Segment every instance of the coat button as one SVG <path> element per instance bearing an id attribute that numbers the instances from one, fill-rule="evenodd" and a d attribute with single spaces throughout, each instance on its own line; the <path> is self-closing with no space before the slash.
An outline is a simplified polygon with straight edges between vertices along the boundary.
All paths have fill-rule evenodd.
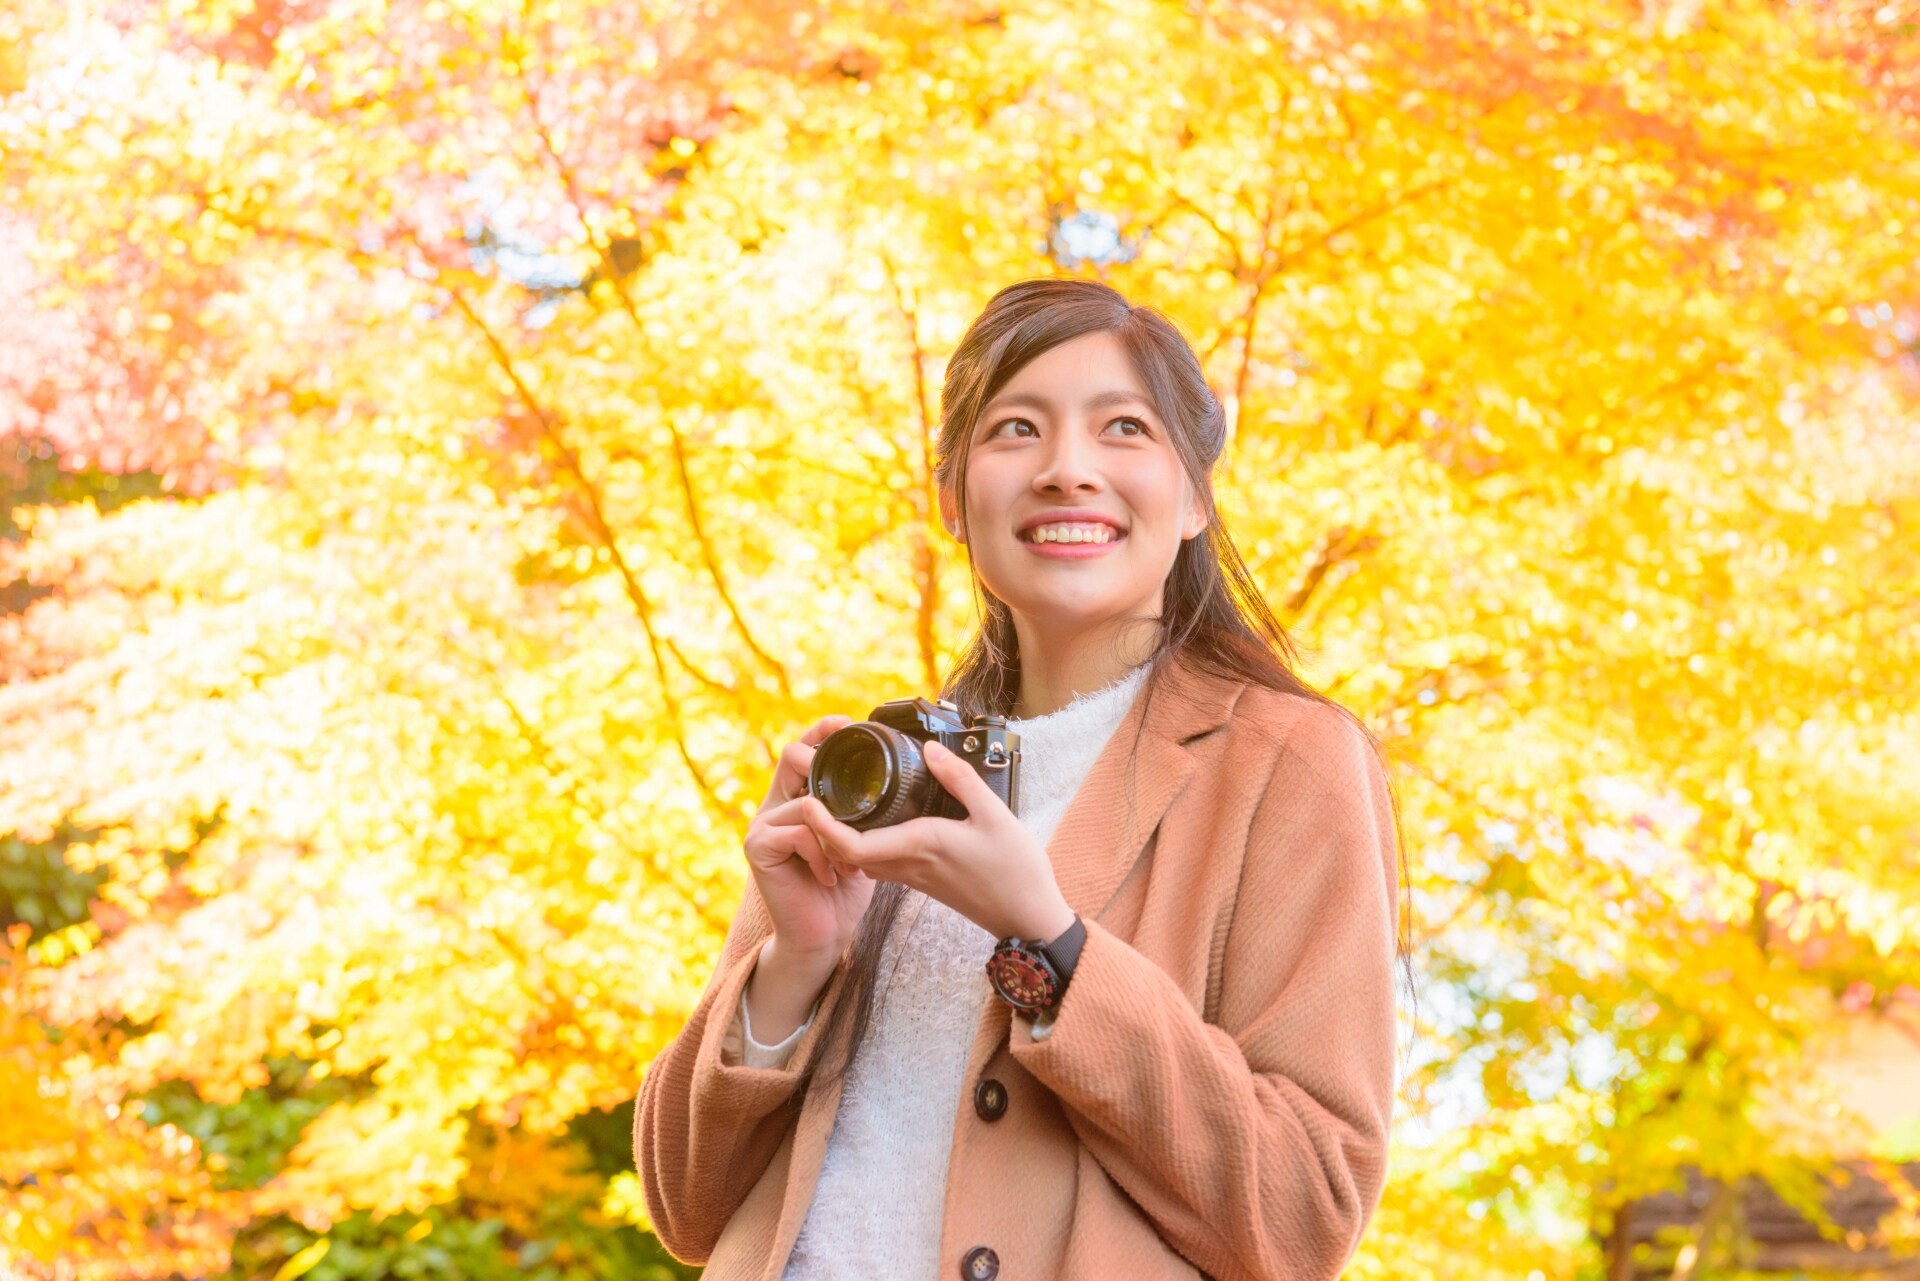
<path id="1" fill-rule="evenodd" d="M 998 1120 L 1005 1112 L 1008 1102 L 1008 1092 L 1002 1083 L 992 1078 L 983 1078 L 978 1082 L 974 1091 L 974 1105 L 979 1116 L 986 1121 Z"/>
<path id="2" fill-rule="evenodd" d="M 996 1252 L 987 1246 L 976 1246 L 967 1253 L 962 1262 L 961 1271 L 963 1281 L 992 1281 L 997 1276 L 999 1265 Z"/>

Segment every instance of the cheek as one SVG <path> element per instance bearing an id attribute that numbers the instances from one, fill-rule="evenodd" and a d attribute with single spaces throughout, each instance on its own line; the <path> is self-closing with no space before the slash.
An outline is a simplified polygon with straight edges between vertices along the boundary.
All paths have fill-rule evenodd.
<path id="1" fill-rule="evenodd" d="M 978 465 L 969 472 L 966 508 L 969 523 L 977 530 L 1002 520 L 1006 515 L 1019 482 L 1017 477 L 1010 476 L 1005 469 L 986 465 Z"/>
<path id="2" fill-rule="evenodd" d="M 1191 502 L 1191 483 L 1177 464 L 1165 464 L 1156 459 L 1125 475 L 1115 477 L 1115 490 L 1134 514 L 1135 520 L 1157 531 L 1180 532 L 1184 512 Z"/>

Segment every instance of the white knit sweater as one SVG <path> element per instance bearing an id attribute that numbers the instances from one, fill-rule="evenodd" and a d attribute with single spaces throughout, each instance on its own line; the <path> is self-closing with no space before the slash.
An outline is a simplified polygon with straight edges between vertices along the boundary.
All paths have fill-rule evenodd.
<path id="1" fill-rule="evenodd" d="M 849 1070 L 811 1205 L 781 1277 L 783 1281 L 820 1281 L 873 1276 L 929 1281 L 942 1277 L 938 1254 L 948 1157 L 968 1053 L 984 1002 L 994 998 L 984 968 L 996 940 L 986 929 L 917 890 L 908 891 L 883 948 L 872 1022 Z M 1148 668 L 1144 663 L 1098 691 L 1076 696 L 1062 709 L 1030 719 L 1009 719 L 1009 727 L 1021 735 L 1020 793 L 1015 814 L 1045 846 L 1091 766 L 1134 701 Z M 749 1066 L 782 1066 L 812 1018 L 778 1045 L 764 1046 L 752 1040 L 744 993 L 736 1017 L 745 1036 L 743 1062 Z M 1046 1036 L 1051 1019 L 1035 1022 L 1035 1039 Z"/>

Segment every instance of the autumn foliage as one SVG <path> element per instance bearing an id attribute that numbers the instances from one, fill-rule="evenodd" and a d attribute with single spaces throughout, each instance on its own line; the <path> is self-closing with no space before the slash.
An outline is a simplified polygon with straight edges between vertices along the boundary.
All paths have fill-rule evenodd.
<path id="1" fill-rule="evenodd" d="M 1844 1022 L 1920 1004 L 1920 18 L 1905 1 L 1557 0 L 840 3 L 545 0 L 20 0 L 0 26 L 0 926 L 0 1272 L 69 1277 L 679 1276 L 646 1234 L 621 1110 L 701 989 L 743 883 L 739 841 L 781 744 L 819 717 L 934 688 L 977 620 L 964 553 L 937 525 L 930 458 L 944 356 L 992 291 L 1025 275 L 1094 273 L 1175 318 L 1200 349 L 1234 429 L 1217 482 L 1226 526 L 1311 661 L 1305 675 L 1366 717 L 1389 747 L 1406 832 L 1419 972 L 1390 1188 L 1352 1272 L 1362 1278 L 1602 1277 L 1616 1209 L 1695 1169 L 1768 1181 L 1814 1208 L 1813 1176 L 1834 1156 L 1920 1157 L 1920 1135 L 1850 1131 L 1812 1052 Z M 1920 1244 L 1912 1191 L 1883 1242 Z"/>

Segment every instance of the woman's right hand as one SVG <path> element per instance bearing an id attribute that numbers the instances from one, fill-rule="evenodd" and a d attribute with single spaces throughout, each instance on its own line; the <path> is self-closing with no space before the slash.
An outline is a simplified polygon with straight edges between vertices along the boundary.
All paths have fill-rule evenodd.
<path id="1" fill-rule="evenodd" d="M 800 817 L 800 806 L 807 796 L 807 778 L 815 749 L 829 734 L 851 722 L 850 716 L 836 715 L 823 718 L 783 749 L 768 794 L 750 823 L 744 842 L 745 855 L 784 955 L 830 963 L 837 959 L 853 936 L 872 898 L 875 882 L 862 871 L 833 862 Z"/>

